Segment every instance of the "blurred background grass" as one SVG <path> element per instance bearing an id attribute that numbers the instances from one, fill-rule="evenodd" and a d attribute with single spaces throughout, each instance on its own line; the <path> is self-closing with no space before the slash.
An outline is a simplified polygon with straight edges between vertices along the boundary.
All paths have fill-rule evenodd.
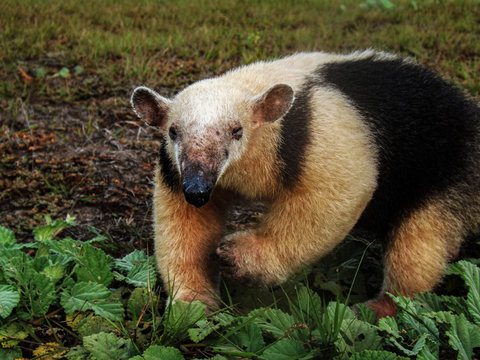
<path id="1" fill-rule="evenodd" d="M 370 47 L 416 57 L 421 62 L 434 66 L 439 71 L 459 83 L 475 96 L 479 93 L 480 17 L 480 2 L 476 0 L 427 0 L 421 1 L 399 0 L 344 0 L 336 1 L 308 0 L 304 1 L 282 0 L 245 1 L 225 0 L 170 1 L 152 0 L 131 1 L 125 0 L 86 1 L 64 0 L 3 0 L 0 5 L 0 95 L 4 109 L 14 97 L 31 98 L 36 96 L 53 101 L 75 100 L 91 96 L 111 96 L 129 93 L 134 84 L 146 84 L 171 94 L 191 82 L 258 59 L 269 59 L 300 51 L 320 50 L 346 52 Z M 68 93 L 54 82 L 42 81 L 40 85 L 33 83 L 26 87 L 18 66 L 34 77 L 37 68 L 45 69 L 47 76 L 57 73 L 60 68 L 80 66 L 85 69 L 85 74 L 69 85 Z"/>

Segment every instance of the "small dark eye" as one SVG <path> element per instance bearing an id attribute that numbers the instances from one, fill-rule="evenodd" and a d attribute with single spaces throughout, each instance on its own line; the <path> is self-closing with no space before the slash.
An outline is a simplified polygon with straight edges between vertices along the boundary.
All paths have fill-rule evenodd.
<path id="1" fill-rule="evenodd" d="M 174 127 L 170 127 L 169 130 L 169 135 L 170 139 L 174 141 L 175 139 L 176 141 L 177 136 L 177 132 Z"/>
<path id="2" fill-rule="evenodd" d="M 241 127 L 237 127 L 239 128 L 235 128 L 232 132 L 232 138 L 236 140 L 238 140 L 242 137 L 243 133 L 243 128 Z"/>

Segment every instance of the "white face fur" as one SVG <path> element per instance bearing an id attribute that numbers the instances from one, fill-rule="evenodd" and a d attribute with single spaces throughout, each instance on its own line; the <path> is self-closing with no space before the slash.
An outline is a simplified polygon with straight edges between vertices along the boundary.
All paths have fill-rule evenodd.
<path id="1" fill-rule="evenodd" d="M 232 87 L 211 86 L 206 80 L 186 89 L 175 97 L 171 104 L 167 124 L 168 138 L 167 142 L 173 147 L 175 159 L 181 175 L 185 170 L 186 162 L 191 161 L 199 161 L 212 171 L 216 171 L 217 181 L 230 164 L 240 159 L 247 147 L 248 133 L 252 130 L 250 121 L 251 115 L 250 99 L 248 95 Z"/>
<path id="2" fill-rule="evenodd" d="M 179 172 L 186 199 L 196 206 L 201 206 L 208 201 L 211 190 L 217 181 L 233 162 L 239 160 L 248 147 L 248 140 L 252 131 L 283 116 L 289 109 L 293 101 L 293 91 L 290 86 L 282 84 L 276 85 L 261 94 L 253 95 L 238 88 L 214 79 L 197 82 L 187 88 L 170 101 L 148 88 L 140 87 L 134 90 L 131 101 L 135 112 L 148 123 L 161 129 L 165 134 L 167 149 Z"/>

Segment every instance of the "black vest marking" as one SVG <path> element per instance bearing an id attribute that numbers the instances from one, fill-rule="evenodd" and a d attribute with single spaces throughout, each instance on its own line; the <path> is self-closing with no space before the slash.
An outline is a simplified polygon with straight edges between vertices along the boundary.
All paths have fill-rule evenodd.
<path id="1" fill-rule="evenodd" d="M 180 177 L 177 170 L 171 160 L 167 152 L 166 147 L 166 141 L 162 139 L 162 144 L 160 148 L 159 156 L 160 172 L 163 182 L 168 186 L 170 190 L 175 192 L 180 191 Z"/>
<path id="2" fill-rule="evenodd" d="M 324 85 L 336 88 L 348 97 L 363 116 L 366 123 L 369 127 L 378 152 L 379 168 L 378 188 L 357 225 L 376 231 L 380 236 L 385 237 L 405 214 L 421 204 L 428 196 L 436 194 L 457 183 L 467 174 L 467 163 L 473 148 L 473 143 L 477 140 L 478 116 L 478 108 L 463 95 L 461 91 L 423 66 L 405 62 L 401 59 L 381 60 L 372 56 L 366 59 L 326 64 L 317 69 L 317 74 L 324 79 Z"/>
<path id="3" fill-rule="evenodd" d="M 311 116 L 310 93 L 314 84 L 313 81 L 307 81 L 302 89 L 295 94 L 295 99 L 290 110 L 284 117 L 282 121 L 281 132 L 281 141 L 277 151 L 277 155 L 282 165 L 280 174 L 282 184 L 287 188 L 293 186 L 299 178 L 302 171 L 305 155 L 306 148 L 310 141 L 310 126 Z"/>

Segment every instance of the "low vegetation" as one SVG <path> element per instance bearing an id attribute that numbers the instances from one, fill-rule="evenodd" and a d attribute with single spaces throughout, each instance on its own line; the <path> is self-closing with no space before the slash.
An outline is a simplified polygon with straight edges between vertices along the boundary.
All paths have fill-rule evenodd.
<path id="1" fill-rule="evenodd" d="M 441 296 L 434 294 L 420 294 L 414 300 L 392 296 L 400 310 L 396 319 L 387 317 L 377 321 L 374 313 L 365 305 L 357 305 L 354 311 L 339 301 L 327 302 L 306 286 L 298 285 L 283 308 L 276 303 L 255 309 L 244 315 L 235 314 L 233 306 L 207 316 L 205 305 L 198 302 L 169 304 L 164 312 L 160 299 L 153 259 L 139 249 L 115 260 L 101 249 L 104 238 L 97 234 L 87 242 L 61 236 L 63 228 L 76 225 L 71 218 L 53 221 L 47 217 L 47 224 L 33 230 L 35 243 L 18 243 L 13 232 L 0 226 L 0 356 L 3 360 L 23 357 L 25 346 L 39 359 L 164 359 L 169 360 L 214 358 L 218 360 L 231 358 L 298 359 L 330 358 L 341 359 L 391 359 L 416 357 L 420 359 L 453 358 L 472 359 L 475 347 L 480 347 L 480 268 L 473 262 L 462 260 L 450 266 L 449 273 L 464 281 L 467 296 Z"/>

